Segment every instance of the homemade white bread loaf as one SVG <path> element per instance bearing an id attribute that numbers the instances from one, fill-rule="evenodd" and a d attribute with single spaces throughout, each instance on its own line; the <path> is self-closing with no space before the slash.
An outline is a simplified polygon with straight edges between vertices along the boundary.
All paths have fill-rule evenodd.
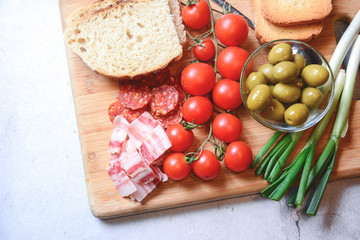
<path id="1" fill-rule="evenodd" d="M 263 17 L 261 11 L 261 0 L 251 0 L 251 4 L 254 10 L 255 22 L 255 32 L 256 36 L 262 44 L 278 39 L 294 39 L 303 41 L 307 42 L 318 36 L 321 32 L 323 27 L 323 22 L 294 26 L 283 27 L 275 25 L 270 22 Z"/>
<path id="2" fill-rule="evenodd" d="M 186 36 L 181 29 L 182 23 L 178 21 L 180 10 L 177 0 L 107 0 L 95 2 L 84 8 L 77 10 L 68 17 L 66 23 L 65 36 L 65 40 L 67 44 L 90 68 L 99 73 L 114 78 L 131 78 L 139 75 L 143 75 L 165 67 L 173 60 L 181 58 L 182 54 L 182 41 L 186 41 Z M 171 14 L 177 14 L 177 17 Z"/>
<path id="3" fill-rule="evenodd" d="M 333 8 L 331 0 L 261 0 L 261 12 L 265 19 L 278 26 L 289 26 L 306 24 L 318 22 L 323 20 L 329 15 Z"/>

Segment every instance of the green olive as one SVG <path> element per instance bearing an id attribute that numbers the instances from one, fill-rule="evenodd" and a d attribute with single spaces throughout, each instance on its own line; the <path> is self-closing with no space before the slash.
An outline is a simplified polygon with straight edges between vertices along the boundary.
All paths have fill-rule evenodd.
<path id="1" fill-rule="evenodd" d="M 267 82 L 265 77 L 263 73 L 261 72 L 252 72 L 248 77 L 246 80 L 245 85 L 246 83 L 246 89 L 250 92 L 256 86 L 260 84 L 266 84 Z"/>
<path id="2" fill-rule="evenodd" d="M 306 65 L 306 61 L 303 55 L 299 54 L 294 54 L 293 56 L 293 60 L 295 64 L 296 64 L 299 68 L 301 72 Z"/>
<path id="3" fill-rule="evenodd" d="M 262 116 L 267 119 L 275 121 L 279 121 L 283 119 L 285 110 L 285 108 L 282 103 L 281 103 L 276 99 L 272 99 L 272 101 L 270 105 L 263 111 L 259 114 Z"/>
<path id="4" fill-rule="evenodd" d="M 304 104 L 300 103 L 297 103 L 292 105 L 285 111 L 284 116 L 285 120 L 287 124 L 293 126 L 297 126 L 302 124 L 305 123 L 309 116 L 309 111 L 308 107 Z"/>
<path id="5" fill-rule="evenodd" d="M 291 61 L 293 58 L 292 49 L 291 45 L 290 45 L 286 43 L 278 43 L 280 44 L 275 45 L 270 51 L 268 55 L 268 61 L 272 64 L 274 65 L 279 62 L 284 61 Z"/>
<path id="6" fill-rule="evenodd" d="M 255 86 L 255 87 L 250 93 L 248 96 L 247 100 L 247 104 L 248 108 L 254 111 L 261 111 L 267 108 L 271 102 L 272 96 L 271 90 L 270 87 L 264 84 L 262 84 Z"/>
<path id="7" fill-rule="evenodd" d="M 272 94 L 273 92 L 274 97 L 283 103 L 291 103 L 297 101 L 301 96 L 301 92 L 300 88 L 292 84 L 288 84 L 278 83 L 274 88 Z"/>
<path id="8" fill-rule="evenodd" d="M 290 83 L 300 88 L 303 88 L 305 85 L 303 79 L 300 77 L 297 78 Z"/>
<path id="9" fill-rule="evenodd" d="M 274 67 L 272 72 L 275 79 L 281 83 L 288 83 L 296 79 L 298 76 L 300 72 L 299 68 L 298 67 L 294 62 L 288 61 L 283 61 L 281 62 L 276 64 Z"/>
<path id="10" fill-rule="evenodd" d="M 311 87 L 306 87 L 308 88 L 303 89 L 301 98 L 301 102 L 308 106 L 309 108 L 313 107 L 317 105 L 321 99 L 323 95 L 322 93 L 319 89 Z"/>
<path id="11" fill-rule="evenodd" d="M 320 86 L 327 82 L 327 81 L 329 77 L 329 73 L 327 69 L 323 66 L 318 64 L 313 64 L 306 66 L 302 71 L 302 77 L 307 84 L 312 87 L 315 87 Z"/>
<path id="12" fill-rule="evenodd" d="M 274 84 L 274 85 L 279 82 L 278 81 L 274 79 L 272 72 L 273 68 L 273 65 L 269 63 L 264 63 L 266 64 L 261 65 L 258 70 L 258 71 L 263 73 L 265 75 L 266 79 L 267 80 L 269 84 Z"/>
<path id="13" fill-rule="evenodd" d="M 269 85 L 269 86 L 271 90 L 271 92 L 273 95 L 273 91 L 275 86 L 273 85 Z"/>

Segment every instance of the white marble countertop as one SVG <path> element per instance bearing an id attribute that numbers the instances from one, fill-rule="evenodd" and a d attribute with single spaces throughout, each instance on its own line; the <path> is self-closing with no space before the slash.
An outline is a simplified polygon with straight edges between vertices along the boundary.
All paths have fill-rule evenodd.
<path id="1" fill-rule="evenodd" d="M 0 239 L 251 239 L 360 239 L 360 177 L 330 183 L 325 193 L 322 204 L 316 217 L 309 217 L 300 212 L 287 207 L 284 199 L 279 202 L 268 200 L 256 195 L 168 210 L 109 220 L 101 220 L 94 217 L 89 210 L 86 188 L 68 70 L 64 48 L 58 5 L 58 0 L 19 1 L 15 0 L 0 0 L 0 79 L 1 83 L 0 102 L 1 109 L 0 122 L 0 204 Z"/>

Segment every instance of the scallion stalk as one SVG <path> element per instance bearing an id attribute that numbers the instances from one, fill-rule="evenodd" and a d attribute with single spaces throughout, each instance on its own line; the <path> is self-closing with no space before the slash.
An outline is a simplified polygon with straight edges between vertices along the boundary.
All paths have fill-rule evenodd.
<path id="1" fill-rule="evenodd" d="M 333 154 L 338 141 L 331 139 L 314 168 L 310 171 L 317 142 L 318 142 L 329 122 L 333 112 L 339 100 L 344 84 L 345 75 L 343 70 L 340 71 L 340 66 L 346 54 L 357 35 L 360 31 L 360 11 L 359 11 L 343 35 L 337 46 L 329 63 L 330 66 L 334 75 L 338 75 L 335 84 L 335 92 L 333 102 L 328 112 L 315 128 L 311 136 L 308 140 L 300 153 L 292 163 L 291 165 L 284 169 L 283 173 L 277 181 L 274 173 L 275 178 L 266 180 L 272 180 L 273 182 L 269 187 L 262 191 L 263 196 L 276 200 L 279 200 L 289 188 L 301 170 L 303 170 L 302 177 L 298 190 L 288 202 L 288 205 L 293 206 L 298 206 L 302 205 L 304 196 L 319 175 L 324 172 Z M 323 87 L 322 91 L 329 92 L 332 81 L 328 81 Z M 346 121 L 341 124 L 341 131 L 336 132 L 340 137 L 347 123 Z M 326 177 L 332 167 L 329 165 L 324 176 L 325 176 L 322 182 L 326 184 Z M 344 117 L 349 112 L 344 109 L 342 113 Z M 280 171 L 277 167 L 275 171 Z M 357 50 L 359 55 L 360 50 Z M 314 204 L 317 202 L 315 199 Z"/>
<path id="2" fill-rule="evenodd" d="M 346 78 L 343 92 L 340 100 L 339 107 L 331 136 L 329 142 L 333 149 L 324 149 L 331 154 L 325 153 L 330 156 L 326 159 L 331 161 L 320 182 L 317 188 L 306 213 L 310 215 L 315 215 L 317 211 L 330 176 L 333 169 L 337 151 L 341 138 L 345 136 L 344 130 L 347 130 L 348 119 L 356 77 L 356 76 L 360 62 L 360 35 L 358 35 L 354 43 L 349 60 L 348 66 L 346 72 Z M 322 169 L 325 167 L 319 165 L 317 169 Z"/>
<path id="3" fill-rule="evenodd" d="M 253 168 L 259 163 L 264 156 L 278 139 L 282 134 L 282 132 L 275 132 L 275 133 L 261 149 L 258 154 L 257 154 L 250 167 Z"/>

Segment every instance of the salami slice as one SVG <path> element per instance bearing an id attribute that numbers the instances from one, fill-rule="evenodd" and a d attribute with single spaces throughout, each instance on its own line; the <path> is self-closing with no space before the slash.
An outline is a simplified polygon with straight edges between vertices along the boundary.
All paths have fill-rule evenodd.
<path id="1" fill-rule="evenodd" d="M 168 68 L 164 68 L 166 69 L 157 70 L 149 74 L 144 80 L 145 84 L 146 84 L 151 87 L 157 87 L 168 81 L 170 78 L 170 72 Z"/>
<path id="2" fill-rule="evenodd" d="M 182 120 L 182 109 L 178 104 L 175 109 L 166 115 L 153 115 L 154 119 L 158 120 L 165 129 L 169 127 L 169 126 L 173 124 L 180 123 Z"/>
<path id="3" fill-rule="evenodd" d="M 177 91 L 178 91 L 179 97 L 179 102 L 181 106 L 185 103 L 186 95 L 186 93 L 181 84 L 180 78 L 179 76 L 177 77 L 170 77 L 169 81 L 169 85 L 174 86 Z"/>
<path id="4" fill-rule="evenodd" d="M 148 109 L 147 105 L 146 107 L 134 110 L 129 108 L 124 108 L 121 113 L 122 116 L 130 123 L 136 119 L 146 111 L 148 110 Z"/>
<path id="5" fill-rule="evenodd" d="M 163 85 L 159 87 L 157 87 L 152 89 L 151 93 L 150 108 L 154 116 L 155 115 L 165 115 L 174 110 L 176 107 L 178 103 L 179 99 L 179 95 L 175 87 L 168 85 Z"/>
<path id="6" fill-rule="evenodd" d="M 124 108 L 124 106 L 118 101 L 115 102 L 111 104 L 110 105 L 108 109 L 109 118 L 112 123 L 113 121 L 117 115 L 120 115 Z"/>
<path id="7" fill-rule="evenodd" d="M 120 87 L 118 99 L 125 107 L 134 110 L 138 109 L 143 108 L 149 103 L 151 96 L 151 92 L 149 86 L 142 84 L 133 84 L 128 83 L 124 84 L 121 84 Z"/>

